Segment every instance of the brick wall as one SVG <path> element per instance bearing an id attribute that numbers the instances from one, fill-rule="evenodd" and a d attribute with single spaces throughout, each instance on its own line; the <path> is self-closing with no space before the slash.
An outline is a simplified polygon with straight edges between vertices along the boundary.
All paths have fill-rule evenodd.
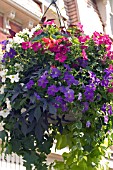
<path id="1" fill-rule="evenodd" d="M 77 23 L 78 21 L 77 7 L 76 2 L 73 0 L 64 0 L 65 7 L 66 13 L 69 18 L 68 23 L 68 25 L 73 25 Z"/>

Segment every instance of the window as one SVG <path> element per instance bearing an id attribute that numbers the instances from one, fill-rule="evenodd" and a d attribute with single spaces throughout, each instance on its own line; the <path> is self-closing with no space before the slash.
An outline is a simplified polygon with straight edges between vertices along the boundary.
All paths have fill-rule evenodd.
<path id="1" fill-rule="evenodd" d="M 111 9 L 110 14 L 110 20 L 111 32 L 113 36 L 113 0 L 109 0 Z"/>

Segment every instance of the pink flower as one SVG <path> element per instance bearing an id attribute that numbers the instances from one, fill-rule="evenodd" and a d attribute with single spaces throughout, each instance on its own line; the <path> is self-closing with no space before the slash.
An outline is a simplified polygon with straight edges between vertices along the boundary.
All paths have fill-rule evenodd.
<path id="1" fill-rule="evenodd" d="M 57 53 L 55 56 L 55 60 L 57 60 L 62 63 L 67 59 L 67 56 L 64 55 L 60 53 Z"/>
<path id="2" fill-rule="evenodd" d="M 78 38 L 80 43 L 84 43 L 91 38 L 87 35 L 85 36 L 81 36 Z"/>
<path id="3" fill-rule="evenodd" d="M 26 50 L 30 48 L 31 46 L 31 42 L 22 42 L 22 49 Z"/>
<path id="4" fill-rule="evenodd" d="M 93 39 L 96 45 L 100 45 L 104 44 L 106 48 L 106 51 L 108 51 L 112 48 L 111 47 L 112 42 L 109 36 L 107 35 L 103 35 L 102 33 L 94 32 L 93 35 Z"/>
<path id="5" fill-rule="evenodd" d="M 39 30 L 35 32 L 34 31 L 34 35 L 36 35 L 36 36 L 41 34 L 43 31 L 44 30 Z"/>
<path id="6" fill-rule="evenodd" d="M 106 54 L 109 59 L 112 60 L 113 60 L 113 51 L 108 51 L 108 53 Z"/>
<path id="7" fill-rule="evenodd" d="M 113 70 L 113 65 L 111 63 L 108 68 L 108 70 Z"/>
<path id="8" fill-rule="evenodd" d="M 83 29 L 83 25 L 81 23 L 77 23 L 77 26 L 82 33 L 84 32 Z"/>
<path id="9" fill-rule="evenodd" d="M 85 45 L 81 45 L 81 49 L 87 49 L 89 47 Z"/>
<path id="10" fill-rule="evenodd" d="M 55 25 L 54 18 L 53 20 L 47 21 L 44 22 L 44 25 Z"/>
<path id="11" fill-rule="evenodd" d="M 84 49 L 82 51 L 82 55 L 84 60 L 88 60 L 87 55 Z"/>
<path id="12" fill-rule="evenodd" d="M 41 43 L 37 42 L 36 42 L 32 44 L 32 48 L 35 52 L 39 50 L 42 46 Z"/>
<path id="13" fill-rule="evenodd" d="M 108 91 L 109 93 L 113 93 L 113 87 L 111 88 L 109 88 Z"/>

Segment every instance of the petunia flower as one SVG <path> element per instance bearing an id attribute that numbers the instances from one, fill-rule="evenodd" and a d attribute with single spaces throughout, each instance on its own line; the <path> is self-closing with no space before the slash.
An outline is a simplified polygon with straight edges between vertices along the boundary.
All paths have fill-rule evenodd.
<path id="1" fill-rule="evenodd" d="M 32 48 L 36 53 L 41 47 L 42 49 L 42 44 L 38 42 L 34 42 L 36 43 L 33 43 L 31 47 L 32 47 Z"/>
<path id="2" fill-rule="evenodd" d="M 26 84 L 27 88 L 27 89 L 31 89 L 34 84 L 34 82 L 35 81 L 31 80 Z"/>
<path id="3" fill-rule="evenodd" d="M 59 53 L 56 53 L 55 58 L 55 60 L 60 62 L 63 63 L 64 63 L 64 62 L 67 58 L 67 56 L 63 54 Z"/>
<path id="4" fill-rule="evenodd" d="M 47 94 L 53 96 L 55 96 L 55 92 L 56 94 L 59 90 L 59 88 L 54 85 L 50 85 L 52 86 L 48 87 Z"/>
<path id="5" fill-rule="evenodd" d="M 30 43 L 32 42 L 22 42 L 22 49 L 26 50 L 30 48 L 32 44 Z"/>
<path id="6" fill-rule="evenodd" d="M 88 60 L 87 54 L 86 53 L 84 49 L 82 51 L 82 56 L 84 60 Z"/>
<path id="7" fill-rule="evenodd" d="M 11 82 L 11 83 L 18 82 L 19 82 L 20 77 L 19 79 L 19 73 L 18 73 L 14 75 L 9 75 L 5 77 L 8 78 L 9 78 Z"/>
<path id="8" fill-rule="evenodd" d="M 87 121 L 86 123 L 86 127 L 89 128 L 91 125 L 90 121 Z"/>
<path id="9" fill-rule="evenodd" d="M 73 103 L 74 98 L 75 100 L 74 91 L 71 89 L 67 90 L 69 91 L 64 92 L 65 100 L 66 101 L 71 103 L 72 101 Z"/>

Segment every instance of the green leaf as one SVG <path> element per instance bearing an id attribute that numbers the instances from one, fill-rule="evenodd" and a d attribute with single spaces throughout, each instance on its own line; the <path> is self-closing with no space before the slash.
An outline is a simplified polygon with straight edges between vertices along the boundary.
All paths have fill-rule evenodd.
<path id="1" fill-rule="evenodd" d="M 34 112 L 34 116 L 36 119 L 38 123 L 40 116 L 41 118 L 41 110 L 39 105 L 38 108 L 37 106 Z"/>
<path id="2" fill-rule="evenodd" d="M 82 122 L 78 121 L 80 122 L 77 122 L 75 126 L 76 126 L 77 129 L 82 129 Z"/>
<path id="3" fill-rule="evenodd" d="M 60 136 L 56 138 L 58 138 L 56 146 L 57 150 L 58 148 L 59 150 L 64 148 L 68 146 L 68 140 L 66 135 L 58 135 Z"/>
<path id="4" fill-rule="evenodd" d="M 2 101 L 4 97 L 4 94 L 0 94 L 0 101 Z"/>
<path id="5" fill-rule="evenodd" d="M 2 131 L 0 131 L 0 138 L 4 141 L 5 141 L 6 133 L 4 130 Z"/>
<path id="6" fill-rule="evenodd" d="M 27 126 L 25 122 L 22 122 L 21 129 L 21 130 L 24 135 L 25 137 L 27 133 Z"/>
<path id="7" fill-rule="evenodd" d="M 49 113 L 54 114 L 56 114 L 57 110 L 53 105 L 52 103 L 49 103 Z"/>

